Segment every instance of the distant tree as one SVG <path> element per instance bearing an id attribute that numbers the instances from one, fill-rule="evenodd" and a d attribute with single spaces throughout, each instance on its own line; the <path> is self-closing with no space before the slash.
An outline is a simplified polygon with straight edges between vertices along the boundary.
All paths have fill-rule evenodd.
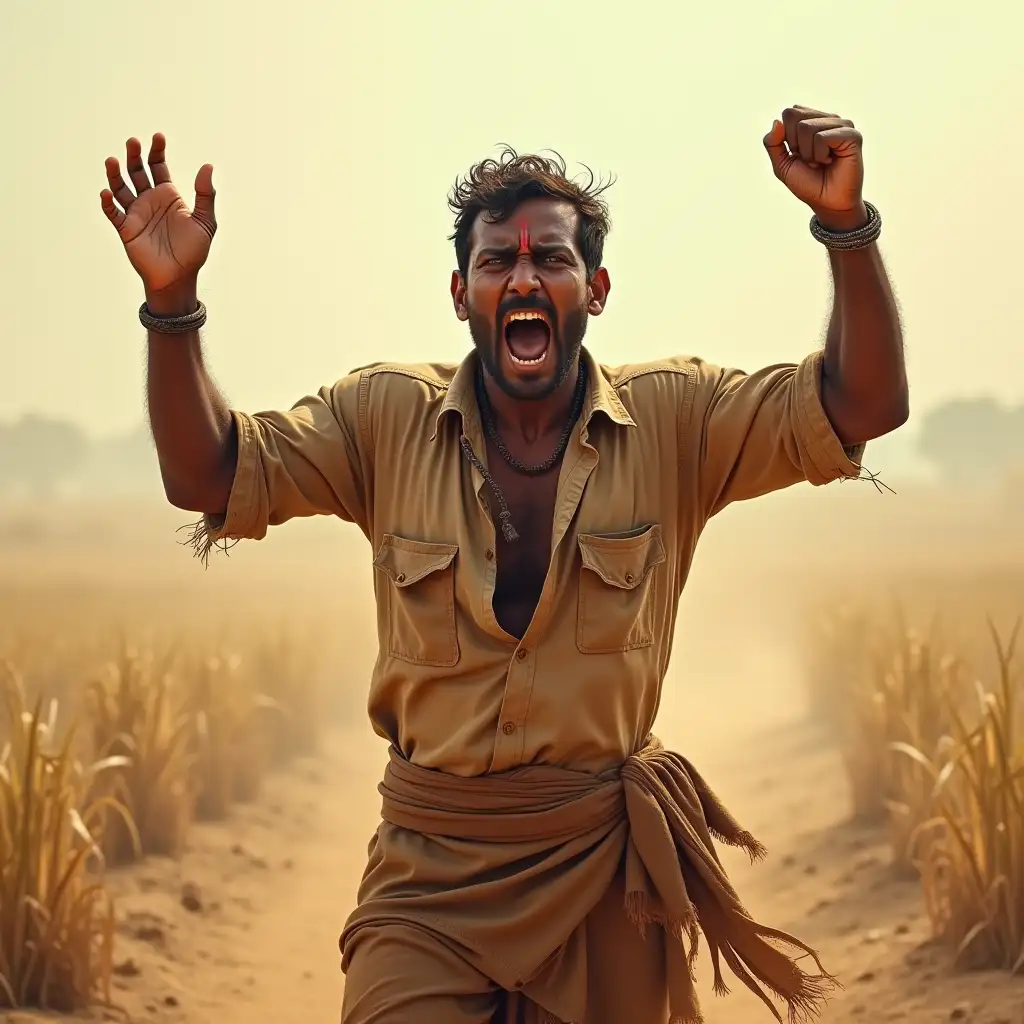
<path id="1" fill-rule="evenodd" d="M 9 491 L 24 489 L 37 496 L 45 496 L 72 477 L 84 462 L 89 450 L 89 440 L 73 423 L 30 414 L 11 424 L 0 424 L 0 489 Z"/>
<path id="2" fill-rule="evenodd" d="M 1024 465 L 1024 406 L 1012 407 L 1000 403 L 992 398 L 979 398 L 950 400 L 924 414 L 918 434 L 919 452 L 950 482 L 978 482 L 999 478 L 1015 467 Z"/>

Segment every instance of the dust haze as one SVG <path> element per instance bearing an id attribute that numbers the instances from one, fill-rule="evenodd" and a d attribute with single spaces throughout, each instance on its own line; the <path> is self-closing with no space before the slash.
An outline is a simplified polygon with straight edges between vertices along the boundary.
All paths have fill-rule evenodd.
<path id="1" fill-rule="evenodd" d="M 685 750 L 740 713 L 758 721 L 787 721 L 803 712 L 802 680 L 809 616 L 850 601 L 900 601 L 915 622 L 926 623 L 937 611 L 951 611 L 966 632 L 1024 599 L 1020 587 L 1024 540 L 1020 525 L 1024 507 L 1024 445 L 989 468 L 965 477 L 952 465 L 931 466 L 911 453 L 913 441 L 894 435 L 869 444 L 864 465 L 878 476 L 813 488 L 805 484 L 726 509 L 706 525 L 681 602 L 676 638 L 658 723 L 663 739 Z M 329 519 L 300 520 L 271 528 L 265 541 L 242 541 L 226 552 L 216 551 L 205 571 L 184 543 L 193 514 L 172 508 L 162 500 L 149 433 L 141 430 L 116 445 L 109 441 L 94 454 L 121 483 L 121 497 L 104 496 L 104 480 L 77 489 L 72 472 L 33 491 L 10 488 L 0 507 L 0 554 L 5 602 L 20 594 L 45 602 L 52 587 L 76 593 L 93 614 L 145 607 L 147 594 L 158 591 L 195 614 L 243 620 L 256 595 L 268 613 L 315 621 L 324 631 L 322 668 L 333 696 L 346 710 L 339 723 L 372 742 L 363 704 L 377 647 L 370 546 L 354 526 Z M 997 589 L 980 595 L 972 580 Z M 1008 408 L 1006 418 L 1024 413 Z M 12 636 L 13 621 L 2 630 Z"/>
<path id="2" fill-rule="evenodd" d="M 111 657 L 119 636 L 173 635 L 190 645 L 217 645 L 227 635 L 245 639 L 277 624 L 313 651 L 329 739 L 304 768 L 270 776 L 260 802 L 238 806 L 223 823 L 192 828 L 183 860 L 153 858 L 111 874 L 122 922 L 115 1000 L 137 1021 L 256 1020 L 276 1023 L 286 1016 L 335 1020 L 342 981 L 337 962 L 337 935 L 354 896 L 379 808 L 376 786 L 386 759 L 385 743 L 371 732 L 364 704 L 377 646 L 370 548 L 354 526 L 327 519 L 302 520 L 271 528 L 266 539 L 214 552 L 205 571 L 183 543 L 194 515 L 169 507 L 151 482 L 115 499 L 57 488 L 8 496 L 0 514 L 0 651 L 20 661 L 31 689 L 59 695 L 68 709 L 99 664 Z M 901 957 L 908 940 L 929 941 L 918 892 L 905 886 L 894 897 L 876 836 L 851 823 L 849 796 L 836 751 L 806 699 L 815 618 L 858 600 L 875 609 L 897 599 L 912 621 L 925 625 L 940 608 L 950 624 L 942 638 L 950 647 L 976 654 L 989 612 L 1006 627 L 1024 605 L 1020 488 L 1011 462 L 969 480 L 885 471 L 885 445 L 869 445 L 864 463 L 881 477 L 791 490 L 727 508 L 706 527 L 685 592 L 656 730 L 666 744 L 693 760 L 744 824 L 770 847 L 769 862 L 754 868 L 727 849 L 722 858 L 753 913 L 798 928 L 820 947 L 842 979 L 876 975 L 875 959 Z M 763 1008 L 741 991 L 722 1001 L 709 993 L 706 959 L 697 960 L 707 1021 L 757 1024 Z M 858 1007 L 889 1004 L 894 998 L 877 979 L 871 991 L 843 993 L 825 1020 L 841 1021 Z M 921 1000 L 962 1002 L 962 982 L 951 973 L 941 986 L 920 982 Z M 901 1005 L 914 1006 L 914 988 L 899 980 Z M 856 889 L 874 874 L 875 896 Z M 889 945 L 864 937 L 895 934 Z"/>
<path id="3" fill-rule="evenodd" d="M 505 5 L 325 2 L 220 4 L 192 0 L 136 5 L 111 17 L 79 3 L 0 4 L 0 91 L 5 96 L 4 261 L 0 278 L 0 672 L 19 676 L 28 695 L 58 699 L 62 728 L 88 707 L 89 687 L 125 649 L 164 643 L 198 658 L 239 651 L 254 694 L 290 698 L 259 644 L 279 631 L 300 661 L 290 669 L 315 702 L 290 712 L 318 736 L 219 816 L 184 823 L 181 855 L 149 854 L 104 875 L 117 909 L 111 1008 L 85 1010 L 74 1018 L 148 1024 L 337 1024 L 342 986 L 337 945 L 379 816 L 385 745 L 366 720 L 367 687 L 377 651 L 371 548 L 353 526 L 329 520 L 294 521 L 199 564 L 184 543 L 193 516 L 164 502 L 144 408 L 139 282 L 98 206 L 105 156 L 123 156 L 125 139 L 166 132 L 173 176 L 190 202 L 196 169 L 213 162 L 221 226 L 200 286 L 211 316 L 203 338 L 213 372 L 236 408 L 280 408 L 370 359 L 455 361 L 466 350 L 445 290 L 452 263 L 445 193 L 456 176 L 506 138 L 523 151 L 551 148 L 619 179 L 609 195 L 615 225 L 608 248 L 615 304 L 587 334 L 595 357 L 613 365 L 686 351 L 746 370 L 806 356 L 828 317 L 827 263 L 807 235 L 805 215 L 771 176 L 760 140 L 780 108 L 794 101 L 824 105 L 864 128 L 870 196 L 886 218 L 881 243 L 905 315 L 912 416 L 906 427 L 867 446 L 864 464 L 878 479 L 803 486 L 727 508 L 705 528 L 684 594 L 656 730 L 666 745 L 692 760 L 770 856 L 757 866 L 725 849 L 727 871 L 753 915 L 811 942 L 844 986 L 821 1023 L 1024 1024 L 1024 980 L 998 968 L 964 975 L 934 934 L 919 879 L 894 872 L 887 823 L 854 817 L 848 756 L 819 705 L 862 665 L 822 644 L 819 628 L 846 607 L 865 608 L 886 631 L 917 630 L 989 689 L 998 677 L 987 620 L 1005 637 L 1024 610 L 1024 413 L 1019 244 L 1022 137 L 1019 132 L 1024 6 L 991 2 L 921 7 L 881 0 L 826 4 L 789 0 L 735 6 L 564 2 L 537 7 L 537 31 L 520 37 Z M 697 966 L 707 1024 L 765 1024 L 766 1009 L 743 992 L 713 998 L 704 946 Z M 519 38 L 547 42 L 514 51 L 528 71 L 512 81 L 494 53 Z M 9 1024 L 65 1023 L 68 1018 L 0 1011 Z M 228 743 L 236 762 L 257 761 L 257 749 Z M 192 781 L 211 789 L 217 769 L 211 762 Z M 0 754 L 12 724 L 0 715 Z"/>

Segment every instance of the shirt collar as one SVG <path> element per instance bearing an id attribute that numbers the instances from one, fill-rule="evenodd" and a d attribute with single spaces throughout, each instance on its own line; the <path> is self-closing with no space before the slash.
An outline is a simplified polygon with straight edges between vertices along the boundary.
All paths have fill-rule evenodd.
<path id="1" fill-rule="evenodd" d="M 584 346 L 581 350 L 581 358 L 586 364 L 588 370 L 587 389 L 581 419 L 585 430 L 593 415 L 598 412 L 604 413 L 612 422 L 625 426 L 635 426 L 635 422 L 625 408 L 614 389 L 601 370 L 600 366 L 589 351 Z M 431 440 L 435 440 L 441 419 L 449 413 L 454 413 L 464 420 L 474 411 L 476 400 L 474 381 L 478 356 L 473 349 L 459 365 L 448 387 L 444 400 L 436 418 Z"/>

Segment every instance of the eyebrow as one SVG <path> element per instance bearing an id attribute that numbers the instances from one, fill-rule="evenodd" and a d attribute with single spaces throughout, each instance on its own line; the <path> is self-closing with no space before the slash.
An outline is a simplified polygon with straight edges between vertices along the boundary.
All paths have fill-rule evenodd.
<path id="1" fill-rule="evenodd" d="M 494 245 L 481 248 L 476 255 L 476 259 L 487 258 L 495 256 L 511 256 L 516 254 L 519 250 L 516 244 Z M 545 242 L 531 245 L 531 251 L 540 254 L 550 254 L 558 252 L 562 252 L 575 255 L 574 251 L 570 245 L 564 242 Z"/>
<path id="2" fill-rule="evenodd" d="M 559 252 L 564 252 L 575 256 L 575 252 L 571 245 L 565 242 L 556 242 L 539 243 L 532 246 L 532 250 L 543 254 L 547 254 Z"/>
<path id="3" fill-rule="evenodd" d="M 513 245 L 508 245 L 504 246 L 490 246 L 482 248 L 476 254 L 477 259 L 486 257 L 514 255 L 517 251 L 517 247 Z"/>

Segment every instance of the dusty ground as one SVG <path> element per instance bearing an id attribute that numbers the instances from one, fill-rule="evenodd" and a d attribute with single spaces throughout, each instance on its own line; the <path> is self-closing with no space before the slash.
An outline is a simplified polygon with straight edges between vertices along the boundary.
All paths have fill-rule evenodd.
<path id="1" fill-rule="evenodd" d="M 807 587 L 811 569 L 849 582 L 853 569 L 896 554 L 911 566 L 942 567 L 959 581 L 956 588 L 930 582 L 926 589 L 949 596 L 987 564 L 1004 565 L 1012 548 L 987 511 L 985 532 L 952 520 L 910 524 L 899 503 L 878 507 L 870 497 L 856 503 L 857 530 L 839 515 L 845 502 L 816 496 L 805 516 L 766 500 L 712 529 L 687 590 L 657 731 L 666 744 L 692 757 L 733 811 L 769 848 L 769 860 L 751 869 L 743 857 L 726 850 L 725 861 L 754 915 L 814 943 L 844 986 L 825 1013 L 824 1023 L 894 1021 L 912 1024 L 957 1020 L 981 1024 L 1024 1024 L 1024 981 L 1001 974 L 954 976 L 946 952 L 931 946 L 918 886 L 891 876 L 882 837 L 847 823 L 847 797 L 836 751 L 805 719 L 795 683 L 802 669 L 786 648 L 794 630 L 778 610 Z M 104 545 L 91 520 L 80 513 L 58 518 L 65 530 L 74 524 L 89 540 L 49 530 L 44 544 L 0 543 L 3 577 L 32 581 L 40 592 L 102 577 L 118 610 L 134 607 L 138 579 L 180 604 L 177 587 L 202 582 L 205 599 L 263 567 L 248 587 L 309 614 L 314 606 L 330 614 L 333 634 L 344 649 L 344 672 L 330 677 L 348 709 L 347 727 L 335 733 L 323 757 L 270 781 L 259 804 L 239 809 L 227 826 L 196 826 L 183 863 L 153 860 L 111 878 L 121 909 L 114 1008 L 91 1016 L 140 1024 L 337 1024 L 341 990 L 336 939 L 352 902 L 380 805 L 376 787 L 386 754 L 365 723 L 364 686 L 374 656 L 372 605 L 351 581 L 339 596 L 337 565 L 370 573 L 358 539 L 329 541 L 327 531 L 291 529 L 292 542 L 248 548 L 225 566 L 201 575 L 176 547 L 167 523 L 151 529 L 143 516 L 121 516 L 118 522 L 139 532 Z M 715 999 L 706 984 L 706 956 L 699 964 L 707 1024 L 769 1024 L 765 1009 L 739 987 L 727 999 Z M 968 592 L 963 619 L 983 616 L 993 595 L 987 582 L 979 597 Z M 132 550 L 146 552 L 145 565 L 113 557 L 130 540 Z M 311 592 L 312 565 L 327 577 L 327 597 Z M 917 509 L 948 516 L 949 502 L 929 501 Z M 40 1023 L 37 1015 L 7 1014 L 6 1024 Z M 964 539 L 987 537 L 984 549 L 965 548 Z"/>
<path id="2" fill-rule="evenodd" d="M 242 809 L 228 826 L 199 827 L 183 864 L 155 860 L 114 877 L 121 908 L 115 1011 L 99 1011 L 95 1017 L 161 1024 L 277 1024 L 284 1020 L 337 1022 L 341 983 L 335 939 L 352 900 L 378 807 L 375 789 L 384 752 L 361 723 L 336 736 L 324 757 L 272 781 L 261 804 Z M 904 1021 L 908 1024 L 960 1020 L 983 1024 L 1024 1024 L 1024 981 L 998 974 L 952 975 L 945 952 L 931 947 L 917 885 L 892 878 L 880 836 L 844 822 L 846 799 L 837 758 L 811 724 L 799 720 L 792 701 L 768 692 L 733 704 L 728 712 L 695 707 L 685 728 L 662 725 L 660 733 L 669 744 L 687 749 L 742 821 L 769 846 L 770 859 L 754 868 L 727 852 L 727 863 L 755 915 L 794 931 L 817 946 L 844 986 L 825 1014 L 825 1022 Z M 762 1007 L 739 989 L 724 1000 L 712 996 L 702 983 L 707 1024 L 754 1024 L 768 1020 Z M 39 1019 L 17 1014 L 6 1018 L 13 1024 Z"/>

